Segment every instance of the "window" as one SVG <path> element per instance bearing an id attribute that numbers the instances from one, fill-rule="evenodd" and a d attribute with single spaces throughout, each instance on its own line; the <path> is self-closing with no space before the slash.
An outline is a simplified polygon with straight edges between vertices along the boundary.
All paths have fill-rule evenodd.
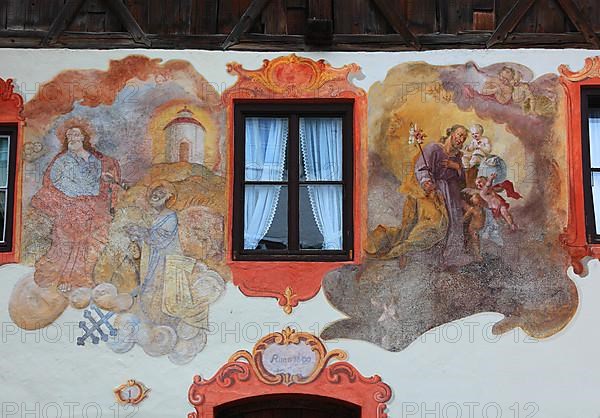
<path id="1" fill-rule="evenodd" d="M 14 203 L 14 194 L 16 162 L 16 126 L 12 126 L 0 125 L 0 252 L 12 252 L 13 225 L 14 215 L 13 211 Z"/>
<path id="2" fill-rule="evenodd" d="M 586 232 L 588 243 L 600 243 L 600 88 L 588 87 L 582 89 L 581 99 L 582 117 L 582 157 L 583 177 L 586 220 Z"/>
<path id="3" fill-rule="evenodd" d="M 353 107 L 351 103 L 321 104 L 244 103 L 235 105 L 233 253 L 233 260 L 262 260 L 335 261 L 352 259 L 352 214 L 353 143 L 352 136 Z"/>

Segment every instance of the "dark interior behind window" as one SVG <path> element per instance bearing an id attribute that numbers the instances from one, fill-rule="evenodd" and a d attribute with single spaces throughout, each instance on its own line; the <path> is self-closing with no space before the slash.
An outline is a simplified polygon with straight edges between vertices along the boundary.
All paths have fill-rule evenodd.
<path id="1" fill-rule="evenodd" d="M 12 252 L 12 242 L 14 223 L 14 214 L 13 210 L 14 204 L 16 167 L 16 149 L 17 127 L 14 125 L 0 125 L 0 252 Z"/>

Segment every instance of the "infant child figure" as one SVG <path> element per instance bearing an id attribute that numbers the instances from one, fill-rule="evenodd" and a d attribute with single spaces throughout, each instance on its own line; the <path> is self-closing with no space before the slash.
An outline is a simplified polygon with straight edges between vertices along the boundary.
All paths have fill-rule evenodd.
<path id="1" fill-rule="evenodd" d="M 494 218 L 503 218 L 512 231 L 516 231 L 518 228 L 514 221 L 511 213 L 509 209 L 510 206 L 503 197 L 498 194 L 497 191 L 506 191 L 509 197 L 517 199 L 521 199 L 521 195 L 514 191 L 514 187 L 511 182 L 506 181 L 494 186 L 493 181 L 496 177 L 496 173 L 492 173 L 489 178 L 482 176 L 478 177 L 475 183 L 481 198 L 487 203 L 487 207 L 492 211 Z"/>
<path id="2" fill-rule="evenodd" d="M 483 136 L 484 129 L 482 125 L 478 124 L 475 124 L 470 127 L 470 131 L 472 139 L 463 150 L 463 159 L 462 157 L 463 166 L 467 169 L 477 167 L 488 157 L 492 150 L 491 143 L 488 137 Z"/>

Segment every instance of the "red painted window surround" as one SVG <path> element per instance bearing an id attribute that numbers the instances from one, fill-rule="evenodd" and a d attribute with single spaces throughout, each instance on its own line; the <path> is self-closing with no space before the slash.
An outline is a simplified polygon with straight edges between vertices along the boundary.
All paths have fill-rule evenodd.
<path id="1" fill-rule="evenodd" d="M 565 65 L 559 66 L 560 81 L 566 91 L 567 139 L 567 154 L 569 179 L 568 198 L 569 202 L 568 223 L 561 237 L 561 242 L 569 254 L 575 274 L 583 274 L 585 269 L 582 260 L 585 256 L 600 259 L 600 244 L 593 244 L 588 242 L 586 230 L 585 196 L 583 175 L 582 111 L 581 94 L 582 88 L 600 86 L 600 56 L 590 58 L 586 58 L 584 68 L 580 71 L 572 71 Z"/>
<path id="2" fill-rule="evenodd" d="M 362 256 L 362 240 L 366 226 L 362 216 L 366 213 L 365 179 L 366 167 L 366 153 L 367 97 L 365 91 L 353 85 L 348 79 L 349 75 L 361 71 L 357 64 L 349 64 L 339 68 L 333 67 L 323 60 L 316 61 L 291 54 L 271 60 L 264 60 L 262 67 L 256 70 L 247 70 L 237 63 L 229 63 L 227 69 L 230 74 L 239 76 L 237 82 L 223 93 L 222 99 L 227 110 L 228 178 L 228 196 L 229 208 L 233 208 L 233 184 L 234 109 L 236 103 L 254 102 L 319 103 L 352 102 L 354 115 L 353 127 L 354 149 L 354 217 L 353 226 L 354 240 L 353 257 L 352 261 L 324 262 L 280 261 L 276 262 L 236 261 L 232 260 L 232 239 L 233 213 L 229 210 L 226 229 L 227 260 L 232 272 L 234 284 L 247 296 L 274 297 L 288 314 L 299 302 L 309 300 L 319 292 L 322 279 L 327 272 L 346 264 L 360 264 Z"/>
<path id="3" fill-rule="evenodd" d="M 14 179 L 11 180 L 15 182 L 13 205 L 12 252 L 0 252 L 0 265 L 19 262 L 20 257 L 21 217 L 21 202 L 22 180 L 21 160 L 23 141 L 23 129 L 25 122 L 23 115 L 23 98 L 18 94 L 14 93 L 13 79 L 5 79 L 0 78 L 0 125 L 16 127 L 17 129 L 16 141 L 17 145 L 16 152 L 16 174 Z"/>

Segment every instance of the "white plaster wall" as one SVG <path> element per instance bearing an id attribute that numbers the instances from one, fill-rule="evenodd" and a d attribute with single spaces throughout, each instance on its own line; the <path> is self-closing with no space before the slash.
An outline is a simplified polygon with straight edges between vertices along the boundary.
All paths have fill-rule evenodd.
<path id="1" fill-rule="evenodd" d="M 224 297 L 211 307 L 210 319 L 214 330 L 209 337 L 207 347 L 187 366 L 175 366 L 166 358 L 150 358 L 138 347 L 125 354 L 116 354 L 103 344 L 77 346 L 74 339 L 81 334 L 77 326 L 83 312 L 69 308 L 50 328 L 31 332 L 20 330 L 12 323 L 8 314 L 9 297 L 16 282 L 32 270 L 24 266 L 8 265 L 0 268 L 0 417 L 105 417 L 184 418 L 193 408 L 187 403 L 187 391 L 195 374 L 210 378 L 232 353 L 240 349 L 250 350 L 258 337 L 287 326 L 318 334 L 325 325 L 343 316 L 326 302 L 322 293 L 312 300 L 302 304 L 290 315 L 285 315 L 273 299 L 247 298 L 229 283 Z M 575 280 L 580 293 L 579 312 L 565 330 L 544 341 L 533 340 L 518 330 L 496 338 L 491 333 L 491 325 L 502 317 L 497 314 L 479 314 L 432 330 L 402 352 L 391 353 L 366 342 L 342 340 L 327 343 L 328 347 L 346 349 L 352 363 L 365 375 L 379 374 L 392 387 L 394 395 L 390 405 L 390 417 L 423 417 L 598 418 L 600 414 L 600 361 L 597 356 L 600 334 L 597 320 L 600 316 L 600 262 L 592 261 L 588 278 Z M 40 84 L 66 69 L 107 68 L 109 59 L 117 59 L 136 53 L 163 59 L 184 59 L 191 62 L 203 76 L 222 91 L 236 80 L 225 72 L 226 62 L 238 61 L 248 68 L 258 68 L 263 58 L 283 55 L 279 53 L 229 53 L 198 51 L 126 51 L 1 50 L 0 77 L 12 77 L 25 100 L 32 98 Z M 555 71 L 560 63 L 568 63 L 574 70 L 582 68 L 585 56 L 599 55 L 600 51 L 564 50 L 461 51 L 412 53 L 304 53 L 299 55 L 325 59 L 336 67 L 353 61 L 362 66 L 364 77 L 355 83 L 366 90 L 375 82 L 382 80 L 391 66 L 408 61 L 424 61 L 437 65 L 460 64 L 473 59 L 480 67 L 503 61 L 521 63 L 532 69 L 536 76 Z M 149 398 L 136 409 L 117 407 L 111 390 L 132 377 L 152 388 Z"/>

